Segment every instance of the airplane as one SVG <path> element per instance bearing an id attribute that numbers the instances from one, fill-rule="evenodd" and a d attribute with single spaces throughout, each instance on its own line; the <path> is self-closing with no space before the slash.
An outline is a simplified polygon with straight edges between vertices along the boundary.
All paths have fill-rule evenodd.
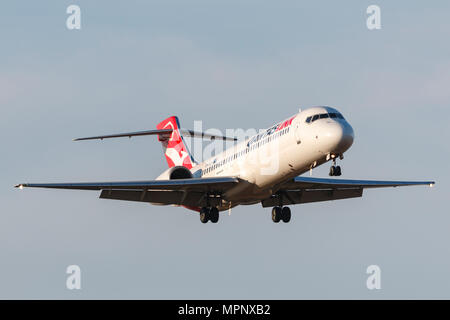
<path id="1" fill-rule="evenodd" d="M 421 185 L 433 186 L 435 181 L 391 181 L 357 180 L 333 178 L 342 174 L 341 166 L 335 164 L 352 145 L 354 140 L 354 132 L 352 127 L 337 109 L 325 106 L 307 108 L 253 136 L 240 142 L 234 137 L 209 134 L 181 128 L 177 116 L 172 116 L 159 123 L 154 130 L 123 133 L 74 139 L 74 141 L 150 135 L 156 135 L 162 146 L 169 168 L 154 180 L 136 181 L 74 183 L 24 183 L 14 186 L 22 189 L 26 187 L 89 190 L 100 190 L 100 198 L 144 202 L 157 205 L 170 205 L 181 206 L 198 213 L 202 223 L 217 223 L 219 219 L 219 212 L 230 210 L 235 206 L 261 203 L 262 207 L 272 207 L 271 216 L 274 223 L 282 221 L 287 224 L 291 219 L 291 211 L 288 205 L 362 197 L 363 189 Z M 200 163 L 196 163 L 185 142 L 184 137 L 219 139 L 226 141 L 235 141 L 232 146 Z M 300 176 L 325 163 L 332 161 L 329 173 L 331 179 Z"/>

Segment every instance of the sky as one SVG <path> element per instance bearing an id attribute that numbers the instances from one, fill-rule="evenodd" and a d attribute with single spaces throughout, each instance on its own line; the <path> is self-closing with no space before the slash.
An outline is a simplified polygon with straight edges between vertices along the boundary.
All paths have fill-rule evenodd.
<path id="1" fill-rule="evenodd" d="M 16 1 L 3 2 L 0 17 L 0 130 L 2 155 L 0 159 L 0 299 L 405 299 L 450 299 L 450 217 L 448 210 L 450 89 L 449 1 L 363 1 L 129 1 L 113 4 L 109 1 Z M 290 224 L 273 224 L 269 209 L 258 205 L 238 207 L 222 215 L 218 224 L 201 224 L 197 215 L 183 208 L 98 199 L 99 192 L 12 188 L 18 183 L 155 179 L 167 167 L 160 145 L 154 137 L 73 142 L 74 137 L 153 129 L 159 121 L 176 114 L 185 128 L 193 128 L 194 121 L 203 120 L 203 128 L 266 128 L 308 106 L 329 105 L 340 110 L 355 130 L 355 142 L 341 163 L 343 178 L 392 180 L 436 180 L 435 188 L 413 187 L 365 191 L 362 198 L 293 206 Z M 81 290 L 66 289 L 66 267 L 77 264 L 81 269 Z M 81 30 L 70 30 L 66 28 L 67 7 L 73 3 L 81 8 Z M 366 8 L 374 3 L 381 8 L 381 30 L 368 30 Z M 366 268 L 377 264 L 381 270 L 381 290 L 368 290 Z M 314 177 L 327 177 L 328 163 L 312 172 Z"/>

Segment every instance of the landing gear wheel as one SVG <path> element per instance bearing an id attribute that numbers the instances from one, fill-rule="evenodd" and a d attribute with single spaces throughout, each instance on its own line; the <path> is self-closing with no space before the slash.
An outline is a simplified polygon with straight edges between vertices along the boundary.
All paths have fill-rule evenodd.
<path id="1" fill-rule="evenodd" d="M 211 222 L 213 223 L 217 223 L 219 219 L 219 211 L 216 207 L 212 207 L 209 213 L 210 219 Z"/>
<path id="2" fill-rule="evenodd" d="M 341 176 L 342 172 L 341 171 L 341 167 L 339 166 L 331 166 L 330 169 L 329 176 Z"/>
<path id="3" fill-rule="evenodd" d="M 281 218 L 284 223 L 288 223 L 290 221 L 291 217 L 291 211 L 289 207 L 283 207 L 281 211 Z"/>
<path id="4" fill-rule="evenodd" d="M 203 207 L 200 212 L 200 221 L 205 224 L 206 223 L 207 223 L 210 218 L 210 210 L 208 208 L 204 207 Z"/>
<path id="5" fill-rule="evenodd" d="M 274 223 L 278 223 L 281 219 L 281 215 L 282 211 L 281 207 L 273 207 L 272 212 L 272 219 Z"/>
<path id="6" fill-rule="evenodd" d="M 334 166 L 332 166 L 330 167 L 329 176 L 335 176 L 336 174 L 336 167 Z"/>

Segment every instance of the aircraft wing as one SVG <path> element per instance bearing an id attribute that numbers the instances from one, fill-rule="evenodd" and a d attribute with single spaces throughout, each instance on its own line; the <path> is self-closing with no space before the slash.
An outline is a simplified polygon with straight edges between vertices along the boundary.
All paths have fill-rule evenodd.
<path id="1" fill-rule="evenodd" d="M 113 182 L 62 183 L 27 183 L 16 185 L 19 188 L 29 187 L 40 188 L 66 189 L 87 190 L 101 190 L 100 198 L 109 199 L 148 202 L 164 205 L 172 204 L 196 207 L 206 206 L 207 198 L 207 194 L 219 195 L 239 183 L 239 179 L 234 177 L 219 177 L 215 178 L 197 178 L 185 179 L 163 180 L 131 181 Z"/>
<path id="2" fill-rule="evenodd" d="M 436 183 L 433 181 L 387 181 L 365 180 L 336 179 L 324 178 L 300 177 L 299 176 L 281 185 L 279 191 L 281 198 L 276 195 L 262 201 L 263 207 L 277 206 L 280 205 L 280 200 L 282 205 L 305 203 L 313 202 L 334 200 L 361 197 L 364 189 L 369 188 L 397 187 L 404 186 L 425 185 L 432 186 Z"/>

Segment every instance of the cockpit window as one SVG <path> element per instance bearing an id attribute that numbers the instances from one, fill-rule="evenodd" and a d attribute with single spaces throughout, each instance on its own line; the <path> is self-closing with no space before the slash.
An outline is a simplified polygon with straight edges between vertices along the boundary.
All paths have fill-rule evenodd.
<path id="1" fill-rule="evenodd" d="M 340 119 L 344 119 L 344 117 L 339 113 L 323 113 L 321 114 L 317 114 L 306 118 L 306 123 L 311 123 L 319 119 L 331 118 L 336 119 L 336 118 Z"/>

